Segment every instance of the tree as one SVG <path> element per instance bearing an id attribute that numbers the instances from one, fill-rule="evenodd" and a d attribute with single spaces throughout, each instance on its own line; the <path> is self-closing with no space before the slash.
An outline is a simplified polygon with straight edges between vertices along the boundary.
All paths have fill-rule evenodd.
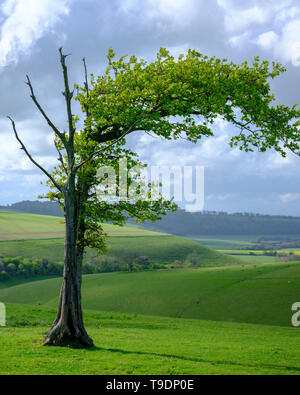
<path id="1" fill-rule="evenodd" d="M 126 158 L 129 168 L 141 165 L 136 154 L 125 147 L 126 136 L 136 131 L 144 132 L 170 140 L 182 138 L 195 143 L 204 136 L 213 136 L 212 126 L 218 116 L 243 130 L 247 128 L 255 133 L 252 127 L 258 128 L 266 135 L 273 135 L 279 126 L 282 134 L 294 132 L 296 127 L 290 125 L 290 121 L 299 114 L 295 107 L 271 107 L 270 104 L 274 98 L 270 91 L 269 79 L 275 78 L 285 69 L 279 64 L 270 65 L 257 59 L 250 66 L 246 63 L 239 65 L 223 60 L 203 56 L 197 52 L 190 50 L 186 56 L 182 55 L 176 60 L 164 49 L 160 50 L 155 61 L 148 63 L 133 56 L 128 59 L 124 56 L 115 62 L 115 53 L 110 49 L 108 55 L 108 66 L 103 76 L 96 77 L 91 74 L 89 82 L 85 59 L 84 61 L 85 81 L 82 87 L 76 85 L 74 91 L 70 91 L 66 57 L 60 48 L 60 58 L 64 82 L 64 93 L 68 123 L 68 132 L 59 130 L 48 116 L 36 97 L 30 80 L 27 76 L 27 83 L 34 103 L 54 133 L 58 157 L 58 164 L 51 174 L 34 160 L 20 138 L 14 120 L 10 118 L 15 135 L 26 155 L 48 178 L 49 192 L 45 197 L 59 202 L 64 212 L 66 227 L 63 283 L 61 291 L 57 317 L 45 341 L 45 345 L 91 347 L 93 343 L 84 327 L 81 300 L 81 286 L 83 254 L 87 246 L 105 251 L 105 236 L 102 225 L 106 220 L 122 226 L 129 216 L 141 221 L 158 219 L 167 212 L 176 208 L 172 201 L 166 201 L 160 196 L 154 201 L 145 200 L 142 193 L 135 199 L 122 199 L 122 190 L 120 186 L 121 172 L 118 168 L 119 158 Z M 113 167 L 117 173 L 116 201 L 102 200 L 97 199 L 97 187 L 106 177 L 99 179 L 97 168 Z M 83 128 L 79 128 L 79 117 L 72 114 L 72 102 L 75 90 L 84 115 Z M 127 177 L 129 185 L 141 181 L 140 173 Z"/>

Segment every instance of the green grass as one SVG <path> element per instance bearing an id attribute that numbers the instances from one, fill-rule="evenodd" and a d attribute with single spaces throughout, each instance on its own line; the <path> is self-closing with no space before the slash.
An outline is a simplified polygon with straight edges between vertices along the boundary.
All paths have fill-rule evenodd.
<path id="1" fill-rule="evenodd" d="M 63 225 L 64 218 L 49 216 L 11 212 L 0 211 L 0 239 L 11 239 L 15 240 L 34 239 L 62 238 L 64 235 L 64 223 Z M 166 235 L 164 234 L 141 229 L 131 226 L 121 227 L 108 224 L 104 224 L 104 230 L 111 236 L 151 236 Z"/>
<path id="2" fill-rule="evenodd" d="M 237 259 L 239 262 L 247 264 L 259 264 L 270 263 L 274 263 L 278 261 L 278 258 L 273 256 L 261 256 L 241 255 L 238 256 L 234 255 L 228 255 L 231 256 L 233 258 Z"/>
<path id="3" fill-rule="evenodd" d="M 165 234 L 145 230 L 130 226 L 126 227 L 122 227 L 106 224 L 103 229 L 111 236 L 108 240 L 108 245 L 110 249 L 108 254 L 113 256 L 122 257 L 125 251 L 135 251 L 145 256 L 149 257 L 152 263 L 165 264 L 170 264 L 177 260 L 184 261 L 189 253 L 196 252 L 201 258 L 202 266 L 211 266 L 228 265 L 236 263 L 235 259 L 214 251 L 206 247 L 201 246 L 192 240 Z M 35 259 L 46 258 L 53 262 L 59 262 L 63 261 L 64 251 L 64 241 L 62 237 L 56 237 L 63 235 L 63 225 L 58 223 L 62 220 L 61 218 L 28 214 L 5 212 L 0 212 L 0 256 L 9 257 L 15 257 L 20 256 L 26 258 L 31 258 Z M 87 250 L 86 261 L 89 261 L 92 257 L 96 255 L 95 251 Z"/>
<path id="4" fill-rule="evenodd" d="M 86 310 L 114 312 L 208 320 L 287 326 L 291 326 L 291 306 L 299 300 L 300 278 L 300 262 L 250 265 L 214 268 L 171 270 L 131 273 L 112 273 L 84 276 L 83 285 L 83 303 Z M 57 305 L 61 279 L 56 278 L 13 286 L 0 290 L 0 301 L 8 303 L 21 303 L 55 308 Z"/>
<path id="5" fill-rule="evenodd" d="M 125 251 L 135 251 L 145 256 L 149 257 L 152 263 L 166 264 L 170 264 L 177 260 L 184 261 L 189 253 L 196 252 L 201 258 L 201 266 L 211 266 L 230 265 L 236 263 L 236 259 L 222 254 L 200 245 L 188 239 L 172 236 L 150 235 L 152 236 L 113 236 L 108 240 L 109 250 L 108 255 L 122 257 Z M 53 262 L 62 262 L 64 253 L 64 243 L 63 239 L 53 239 L 4 240 L 0 240 L 0 256 L 13 257 L 19 256 L 27 258 L 46 258 Z M 96 252 L 92 250 L 87 250 L 85 258 L 85 261 L 89 261 L 92 257 L 96 256 Z"/>
<path id="6" fill-rule="evenodd" d="M 28 306 L 7 305 L 8 327 L 0 329 L 0 370 L 3 375 L 32 374 L 70 374 L 115 375 L 122 374 L 133 375 L 160 374 L 167 375 L 190 374 L 202 375 L 207 374 L 237 374 L 244 375 L 248 374 L 275 375 L 282 374 L 299 375 L 300 371 L 299 345 L 300 333 L 298 329 L 243 324 L 239 324 L 158 317 L 149 317 L 111 313 L 97 313 L 91 312 L 86 314 L 86 322 L 89 333 L 95 341 L 96 348 L 92 350 L 79 350 L 42 347 L 42 339 L 55 316 L 55 310 Z"/>
<path id="7" fill-rule="evenodd" d="M 187 237 L 197 242 L 202 245 L 208 246 L 208 247 L 220 250 L 238 250 L 241 248 L 250 247 L 254 246 L 253 240 L 257 240 L 258 236 L 251 236 L 253 235 L 245 236 L 240 236 L 236 235 L 230 236 L 231 235 L 218 236 L 214 236 L 192 235 Z"/>

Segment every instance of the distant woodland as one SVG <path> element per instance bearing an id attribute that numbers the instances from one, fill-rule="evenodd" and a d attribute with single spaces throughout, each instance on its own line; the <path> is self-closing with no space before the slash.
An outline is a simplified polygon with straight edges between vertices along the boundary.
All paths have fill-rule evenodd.
<path id="1" fill-rule="evenodd" d="M 246 213 L 238 213 L 230 214 L 223 212 L 206 211 L 197 213 L 190 213 L 183 210 L 166 215 L 162 220 L 155 223 L 144 223 L 144 228 L 182 236 L 191 235 L 266 235 L 274 236 L 287 235 L 300 236 L 300 217 L 275 216 Z M 63 214 L 59 206 L 55 203 L 44 201 L 23 201 L 6 206 L 0 206 L 0 210 L 55 216 L 62 216 Z"/>
<path id="2" fill-rule="evenodd" d="M 61 209 L 58 204 L 52 202 L 46 201 L 22 201 L 13 204 L 4 206 L 0 206 L 0 210 L 18 212 L 35 214 L 53 216 L 63 216 L 62 210 Z"/>

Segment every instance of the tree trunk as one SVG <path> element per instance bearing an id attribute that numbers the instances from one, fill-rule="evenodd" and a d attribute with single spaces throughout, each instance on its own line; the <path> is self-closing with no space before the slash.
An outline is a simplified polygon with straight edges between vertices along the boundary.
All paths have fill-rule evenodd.
<path id="1" fill-rule="evenodd" d="M 82 270 L 83 248 L 77 248 L 77 223 L 78 219 L 77 210 L 77 206 L 75 202 L 74 194 L 70 193 L 65 203 L 66 232 L 64 266 L 63 282 L 59 302 L 59 307 L 57 316 L 52 328 L 45 338 L 45 345 L 60 346 L 62 347 L 67 346 L 75 348 L 83 348 L 94 347 L 93 341 L 88 335 L 84 327 L 81 298 Z"/>

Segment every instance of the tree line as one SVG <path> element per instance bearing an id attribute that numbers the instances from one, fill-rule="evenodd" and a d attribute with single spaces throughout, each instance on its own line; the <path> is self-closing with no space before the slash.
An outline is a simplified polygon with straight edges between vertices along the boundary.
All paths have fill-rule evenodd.
<path id="1" fill-rule="evenodd" d="M 178 210 L 177 212 L 169 213 L 160 220 L 155 223 L 148 221 L 141 225 L 144 228 L 177 235 L 179 236 L 194 235 L 267 235 L 273 236 L 292 235 L 300 235 L 300 217 L 266 215 L 246 212 L 232 213 L 213 211 L 206 211 L 194 213 L 187 212 L 183 210 Z M 0 206 L 0 210 L 28 213 L 52 216 L 63 216 L 63 212 L 58 204 L 54 202 L 42 201 L 23 201 L 5 206 Z M 133 223 L 133 220 L 129 218 L 127 223 Z"/>

